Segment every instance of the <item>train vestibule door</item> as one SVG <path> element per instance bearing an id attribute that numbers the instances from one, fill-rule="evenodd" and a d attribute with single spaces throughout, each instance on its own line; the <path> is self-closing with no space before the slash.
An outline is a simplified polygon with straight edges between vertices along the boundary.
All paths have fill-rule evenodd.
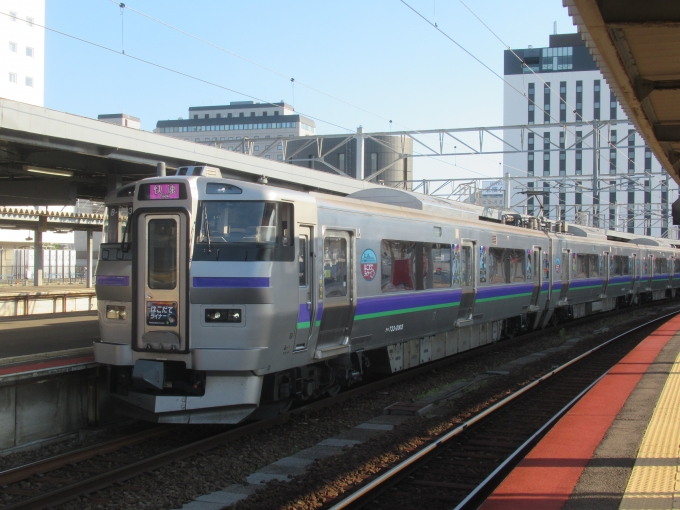
<path id="1" fill-rule="evenodd" d="M 314 331 L 317 315 L 317 301 L 315 296 L 314 257 L 313 246 L 314 248 L 313 228 L 309 226 L 298 225 L 297 250 L 297 257 L 299 272 L 299 303 L 294 351 L 298 351 L 305 350 Z"/>
<path id="2" fill-rule="evenodd" d="M 317 349 L 322 350 L 346 344 L 348 341 L 353 319 L 354 302 L 352 268 L 353 268 L 351 239 L 349 231 L 327 230 L 323 237 L 323 275 L 322 296 L 323 306 L 318 334 Z"/>
<path id="3" fill-rule="evenodd" d="M 542 282 L 542 250 L 540 246 L 533 246 L 530 256 L 532 257 L 533 277 L 534 286 L 529 311 L 534 312 L 540 310 L 538 305 L 540 297 Z"/>
<path id="4" fill-rule="evenodd" d="M 185 306 L 187 271 L 186 249 L 187 243 L 187 220 L 185 214 L 173 213 L 148 213 L 139 214 L 136 226 L 137 233 L 135 269 L 138 285 L 135 297 L 136 301 L 134 349 L 160 352 L 187 351 L 187 344 Z"/>
<path id="5" fill-rule="evenodd" d="M 562 249 L 562 260 L 555 263 L 555 271 L 558 272 L 558 266 L 561 273 L 561 288 L 559 298 L 559 305 L 565 305 L 566 303 L 568 293 L 570 284 L 571 270 L 571 249 Z"/>
<path id="6" fill-rule="evenodd" d="M 475 241 L 463 240 L 461 243 L 460 260 L 460 273 L 462 292 L 456 325 L 460 326 L 472 323 L 472 317 L 476 296 L 476 258 Z"/>

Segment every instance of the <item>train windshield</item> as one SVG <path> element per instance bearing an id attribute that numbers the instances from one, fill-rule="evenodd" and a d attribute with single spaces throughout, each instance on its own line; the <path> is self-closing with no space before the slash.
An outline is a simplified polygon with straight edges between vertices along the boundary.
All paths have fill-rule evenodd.
<path id="1" fill-rule="evenodd" d="M 106 208 L 104 221 L 103 236 L 102 242 L 106 244 L 111 243 L 119 243 L 123 242 L 123 236 L 125 236 L 124 242 L 129 243 L 131 238 L 130 236 L 131 232 L 125 232 L 128 227 L 128 222 L 132 214 L 132 205 L 123 205 L 111 206 Z"/>
<path id="2" fill-rule="evenodd" d="M 198 243 L 242 243 L 275 244 L 285 233 L 280 232 L 281 224 L 278 218 L 277 204 L 269 202 L 225 201 L 205 201 L 202 210 L 197 219 L 199 225 L 197 229 L 199 233 Z"/>

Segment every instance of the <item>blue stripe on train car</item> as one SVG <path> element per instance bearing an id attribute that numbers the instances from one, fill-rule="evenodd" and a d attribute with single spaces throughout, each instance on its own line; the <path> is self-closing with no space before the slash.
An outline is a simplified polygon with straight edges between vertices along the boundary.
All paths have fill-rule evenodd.
<path id="1" fill-rule="evenodd" d="M 130 280 L 129 276 L 116 276 L 100 275 L 96 275 L 96 284 L 103 286 L 130 286 Z"/>
<path id="2" fill-rule="evenodd" d="M 509 285 L 493 287 L 486 287 L 478 289 L 477 298 L 475 303 L 481 303 L 499 300 L 522 297 L 529 297 L 533 294 L 534 284 L 523 284 L 521 285 Z"/>
<path id="3" fill-rule="evenodd" d="M 358 300 L 355 321 L 408 313 L 454 307 L 459 306 L 462 293 L 462 289 L 461 290 L 446 291 L 412 294 L 394 294 L 383 296 L 364 298 Z"/>

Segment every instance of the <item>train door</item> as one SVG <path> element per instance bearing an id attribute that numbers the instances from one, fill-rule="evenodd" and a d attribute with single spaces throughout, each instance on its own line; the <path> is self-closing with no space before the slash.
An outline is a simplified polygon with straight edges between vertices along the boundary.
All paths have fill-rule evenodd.
<path id="1" fill-rule="evenodd" d="M 304 350 L 306 349 L 316 321 L 317 311 L 316 300 L 314 296 L 315 280 L 314 275 L 313 248 L 314 244 L 313 235 L 313 231 L 312 227 L 299 225 L 298 228 L 298 247 L 297 251 L 299 272 L 299 308 L 297 322 L 295 346 L 296 351 Z"/>
<path id="2" fill-rule="evenodd" d="M 464 323 L 472 321 L 472 316 L 476 295 L 476 284 L 475 241 L 463 240 L 461 244 L 460 261 L 461 281 L 462 293 L 457 321 L 457 325 L 463 325 Z"/>
<path id="3" fill-rule="evenodd" d="M 559 303 L 562 305 L 566 304 L 567 295 L 569 290 L 571 275 L 571 249 L 562 249 L 562 261 L 559 263 L 556 259 L 555 268 L 556 272 L 560 265 L 561 277 L 562 282 L 559 299 Z"/>
<path id="4" fill-rule="evenodd" d="M 613 260 L 609 252 L 604 252 L 602 256 L 605 262 L 604 267 L 604 282 L 602 290 L 602 294 L 601 297 L 606 297 L 606 295 L 608 284 L 611 274 L 611 267 Z"/>
<path id="5" fill-rule="evenodd" d="M 323 244 L 323 307 L 318 335 L 317 349 L 324 349 L 345 344 L 348 340 L 353 318 L 353 286 L 352 271 L 353 265 L 352 258 L 351 239 L 348 232 L 335 230 L 328 230 L 324 233 Z"/>
<path id="6" fill-rule="evenodd" d="M 187 294 L 187 220 L 186 215 L 178 213 L 162 214 L 150 212 L 138 215 L 135 269 L 137 285 L 135 322 L 135 349 L 160 352 L 187 351 L 187 317 L 185 309 Z"/>
<path id="7" fill-rule="evenodd" d="M 542 250 L 540 246 L 533 246 L 531 256 L 532 256 L 533 274 L 533 279 L 534 287 L 530 305 L 529 311 L 533 312 L 539 310 L 538 303 L 540 298 L 542 282 L 542 255 L 541 257 Z"/>

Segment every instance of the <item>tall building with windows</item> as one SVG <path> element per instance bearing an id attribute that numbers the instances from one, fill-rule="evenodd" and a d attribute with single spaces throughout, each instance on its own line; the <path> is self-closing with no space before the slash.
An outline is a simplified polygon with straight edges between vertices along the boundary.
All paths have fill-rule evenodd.
<path id="1" fill-rule="evenodd" d="M 39 106 L 44 106 L 44 62 L 45 35 L 43 27 L 45 19 L 45 0 L 0 0 L 0 32 L 0 98 L 6 98 Z"/>
<path id="2" fill-rule="evenodd" d="M 316 133 L 315 121 L 295 113 L 293 107 L 283 102 L 277 103 L 257 103 L 253 101 L 236 101 L 226 105 L 189 107 L 189 119 L 167 120 L 158 121 L 154 132 L 173 137 L 204 144 L 215 145 L 224 149 L 244 152 L 267 159 L 283 160 L 283 145 L 276 140 L 286 137 L 312 135 Z"/>
<path id="3" fill-rule="evenodd" d="M 506 130 L 505 142 L 521 151 L 504 155 L 504 168 L 511 176 L 523 178 L 514 182 L 511 194 L 513 206 L 522 212 L 534 215 L 543 207 L 543 215 L 555 220 L 561 219 L 586 225 L 638 234 L 667 236 L 670 223 L 670 206 L 679 194 L 677 184 L 667 175 L 626 116 L 582 40 L 580 34 L 556 34 L 550 36 L 549 47 L 506 50 L 504 57 L 504 126 L 524 126 L 524 129 Z"/>

